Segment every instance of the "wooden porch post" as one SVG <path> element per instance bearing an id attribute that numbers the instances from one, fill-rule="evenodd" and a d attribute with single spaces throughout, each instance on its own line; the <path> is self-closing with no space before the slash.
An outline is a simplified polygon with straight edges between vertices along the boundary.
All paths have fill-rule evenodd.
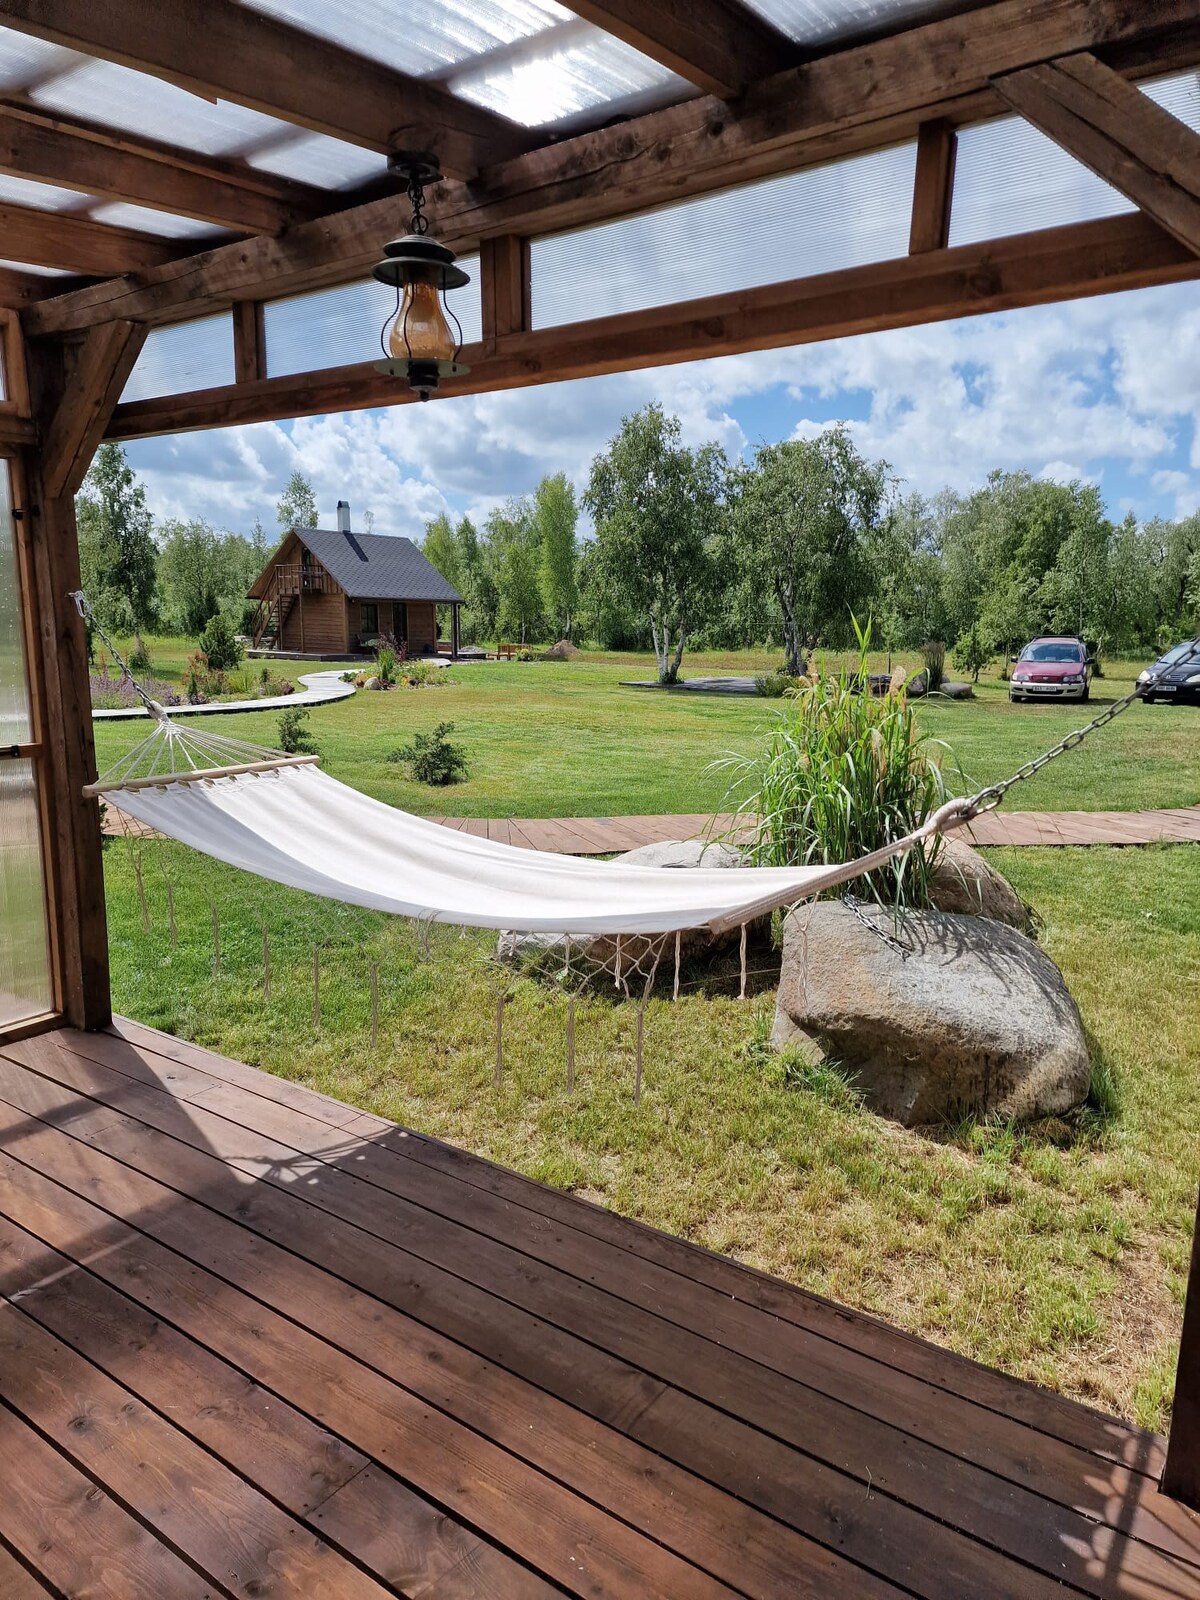
<path id="1" fill-rule="evenodd" d="M 452 613 L 451 622 L 451 659 L 456 659 L 459 653 L 460 643 L 460 620 L 458 603 L 452 603 L 451 609 Z"/>
<path id="2" fill-rule="evenodd" d="M 1162 1492 L 1200 1511 L 1200 1212 L 1198 1208 L 1196 1229 L 1194 1233 L 1178 1363 L 1168 1451 L 1160 1486 Z"/>
<path id="3" fill-rule="evenodd" d="M 48 892 L 54 932 L 55 986 L 59 1006 L 70 1023 L 85 1029 L 103 1028 L 111 1019 L 107 933 L 98 803 L 84 798 L 81 789 L 96 777 L 85 628 L 70 595 L 81 586 L 74 498 L 142 345 L 146 328 L 123 321 L 95 327 L 80 339 L 27 342 L 25 352 L 37 442 L 22 453 L 20 526 L 27 557 L 33 645 L 29 666 L 45 744 L 43 802 L 47 812 Z"/>

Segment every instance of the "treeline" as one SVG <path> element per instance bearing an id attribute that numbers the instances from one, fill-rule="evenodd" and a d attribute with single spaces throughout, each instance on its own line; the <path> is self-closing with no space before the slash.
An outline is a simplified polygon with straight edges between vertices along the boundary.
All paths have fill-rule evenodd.
<path id="1" fill-rule="evenodd" d="M 158 631 L 198 638 L 219 614 L 236 634 L 248 628 L 254 607 L 246 594 L 280 541 L 256 521 L 250 535 L 222 531 L 199 519 L 155 519 L 147 506 L 145 492 L 118 444 L 101 445 L 76 501 L 82 585 L 98 620 L 108 632 L 135 637 L 135 664 L 145 658 L 143 634 Z M 276 508 L 280 529 L 317 525 L 317 509 L 312 485 L 299 472 L 293 474 Z"/>
<path id="2" fill-rule="evenodd" d="M 843 425 L 815 437 L 762 446 L 748 462 L 730 461 L 716 445 L 685 446 L 679 421 L 653 405 L 629 417 L 594 463 L 581 501 L 594 523 L 594 537 L 578 539 L 576 496 L 564 476 L 544 479 L 535 496 L 506 503 L 482 525 L 440 517 L 428 525 L 424 550 L 466 599 L 465 638 L 530 641 L 570 635 L 609 648 L 654 648 L 663 679 L 676 675 L 686 648 L 781 647 L 788 672 L 800 672 L 814 649 L 852 644 L 855 618 L 871 617 L 874 637 L 888 649 L 915 647 L 933 638 L 957 647 L 959 664 L 971 671 L 1044 631 L 1078 634 L 1108 652 L 1154 650 L 1197 628 L 1200 608 L 1200 515 L 1178 522 L 1111 519 L 1096 486 L 1079 482 L 1063 485 L 997 470 L 972 494 L 906 495 L 887 463 L 863 458 Z"/>

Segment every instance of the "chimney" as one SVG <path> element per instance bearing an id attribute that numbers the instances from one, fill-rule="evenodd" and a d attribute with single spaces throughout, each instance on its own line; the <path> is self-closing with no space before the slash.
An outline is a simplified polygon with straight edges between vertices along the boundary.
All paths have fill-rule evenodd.
<path id="1" fill-rule="evenodd" d="M 337 521 L 338 531 L 348 535 L 351 531 L 350 507 L 347 501 L 339 500 L 337 504 Z"/>

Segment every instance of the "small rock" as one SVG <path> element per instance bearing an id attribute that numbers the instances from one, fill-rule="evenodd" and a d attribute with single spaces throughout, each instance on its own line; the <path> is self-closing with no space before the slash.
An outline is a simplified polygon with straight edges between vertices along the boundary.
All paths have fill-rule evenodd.
<path id="1" fill-rule="evenodd" d="M 985 918 L 928 911 L 908 913 L 901 931 L 905 954 L 877 935 L 892 932 L 891 916 L 876 909 L 863 913 L 878 933 L 838 902 L 820 902 L 799 907 L 787 919 L 773 1037 L 775 1047 L 799 1046 L 810 1059 L 835 1059 L 852 1074 L 871 1108 L 908 1126 L 986 1113 L 1022 1118 L 1061 1113 L 1083 1102 L 1089 1090 L 1090 1066 L 1080 1015 L 1058 968 L 1036 944 L 1015 929 Z"/>
<path id="2" fill-rule="evenodd" d="M 905 687 L 908 698 L 919 698 L 925 696 L 928 692 L 928 675 L 922 670 L 909 679 Z"/>
<path id="3" fill-rule="evenodd" d="M 372 675 L 365 680 L 364 687 L 367 690 L 381 690 L 383 687 L 382 681 L 378 676 Z"/>
<path id="4" fill-rule="evenodd" d="M 560 640 L 552 646 L 543 654 L 542 659 L 548 661 L 562 661 L 573 660 L 579 657 L 581 653 L 579 649 L 568 640 Z"/>
<path id="5" fill-rule="evenodd" d="M 1008 925 L 1028 934 L 1033 934 L 1033 921 L 1029 909 L 1006 878 L 970 845 L 954 835 L 943 837 L 930 878 L 930 899 L 934 908 L 943 912 L 978 916 Z"/>

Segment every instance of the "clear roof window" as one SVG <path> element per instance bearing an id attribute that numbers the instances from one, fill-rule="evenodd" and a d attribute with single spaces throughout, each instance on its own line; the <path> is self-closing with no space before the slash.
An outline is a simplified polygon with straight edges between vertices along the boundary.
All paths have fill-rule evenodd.
<path id="1" fill-rule="evenodd" d="M 121 396 L 123 403 L 228 385 L 234 383 L 234 360 L 232 318 L 227 311 L 205 318 L 151 330 Z"/>
<path id="2" fill-rule="evenodd" d="M 188 239 L 221 236 L 211 223 L 126 202 L 113 202 L 96 205 L 91 214 L 96 221 L 169 238 Z"/>
<path id="3" fill-rule="evenodd" d="M 25 179 L 15 176 L 0 175 L 0 201 L 38 209 L 59 211 L 87 209 L 96 202 L 94 197 L 66 188 Z"/>
<path id="4" fill-rule="evenodd" d="M 583 24 L 538 36 L 476 65 L 468 65 L 447 78 L 447 86 L 453 93 L 528 127 L 569 123 L 601 108 L 609 114 L 639 112 L 689 97 L 696 91 L 683 79 L 621 41 L 589 25 Z"/>
<path id="5" fill-rule="evenodd" d="M 245 0 L 254 9 L 414 76 L 437 75 L 450 66 L 532 37 L 572 18 L 570 13 L 554 0 L 340 0 L 336 6 L 325 0 Z"/>
<path id="6" fill-rule="evenodd" d="M 91 60 L 67 73 L 50 80 L 31 92 L 31 99 L 39 105 L 106 126 L 217 156 L 238 154 L 256 142 L 277 136 L 281 126 L 278 120 L 247 108 L 221 101 L 212 102 L 158 78 L 107 61 Z"/>
<path id="7" fill-rule="evenodd" d="M 552 326 L 804 277 L 903 255 L 907 252 L 916 145 L 908 144 L 688 201 L 637 216 L 534 241 L 531 247 L 533 326 Z"/>
<path id="8" fill-rule="evenodd" d="M 268 376 L 276 377 L 381 359 L 380 332 L 396 313 L 395 290 L 372 279 L 312 293 L 269 302 L 264 311 Z M 459 262 L 471 276 L 471 284 L 449 293 L 446 301 L 462 325 L 464 343 L 473 343 L 481 338 L 481 302 L 477 256 Z"/>
<path id="9" fill-rule="evenodd" d="M 959 133 L 949 241 L 954 246 L 1122 214 L 1136 209 L 1127 199 L 1033 126 L 1017 116 L 962 129 Z"/>
<path id="10" fill-rule="evenodd" d="M 248 159 L 251 166 L 263 171 L 323 188 L 337 189 L 351 187 L 383 174 L 386 169 L 386 159 L 383 155 L 322 134 L 300 132 L 298 136 L 287 138 L 251 154 Z"/>

